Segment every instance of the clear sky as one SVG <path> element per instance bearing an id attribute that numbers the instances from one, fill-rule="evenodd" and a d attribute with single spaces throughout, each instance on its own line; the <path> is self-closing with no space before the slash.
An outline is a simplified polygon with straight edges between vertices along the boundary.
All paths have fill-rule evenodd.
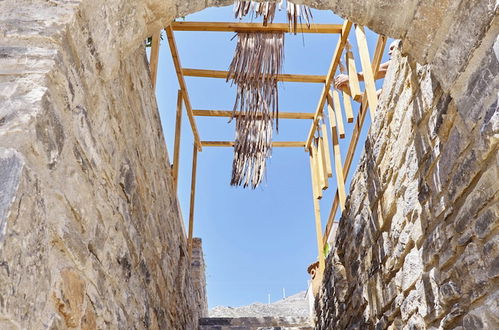
<path id="1" fill-rule="evenodd" d="M 283 287 L 288 295 L 307 289 L 307 266 L 317 260 L 317 249 L 308 153 L 302 148 L 275 148 L 268 166 L 266 182 L 255 190 L 231 187 L 230 181 L 233 150 L 229 148 L 206 147 L 198 156 L 194 235 L 202 238 L 205 256 L 209 308 L 217 305 L 238 306 L 267 301 L 269 293 L 273 302 L 282 298 Z M 233 33 L 209 32 L 175 32 L 182 67 L 189 68 L 227 70 L 232 58 L 236 42 Z M 311 34 L 285 35 L 285 59 L 283 73 L 326 75 L 339 35 Z M 161 43 L 156 93 L 167 147 L 172 162 L 176 103 L 178 83 L 166 38 Z M 193 109 L 232 110 L 236 91 L 223 79 L 185 77 Z M 280 83 L 279 90 L 280 112 L 315 112 L 322 85 L 313 83 Z M 188 220 L 193 137 L 185 111 L 182 120 L 182 140 L 180 162 L 179 197 L 186 228 Z M 228 118 L 196 117 L 201 140 L 234 140 L 234 122 L 228 123 Z M 279 122 L 279 134 L 274 133 L 274 141 L 305 141 L 312 120 L 281 120 Z M 185 21 L 235 21 L 230 7 L 210 8 L 186 17 Z M 325 228 L 336 184 L 334 175 L 321 201 L 322 223 Z M 313 10 L 314 23 L 343 23 L 342 19 L 328 11 Z M 347 151 L 353 125 L 345 123 L 346 139 L 340 141 L 343 161 Z M 377 36 L 367 30 L 370 53 L 374 51 Z M 285 22 L 285 13 L 277 13 L 275 22 Z M 358 148 L 351 172 L 356 168 L 357 160 L 363 148 Z M 355 50 L 356 42 L 352 32 L 350 41 Z M 364 128 L 360 143 L 362 146 L 367 130 Z M 361 71 L 361 64 L 357 59 L 357 69 Z M 367 114 L 365 128 L 371 120 Z"/>

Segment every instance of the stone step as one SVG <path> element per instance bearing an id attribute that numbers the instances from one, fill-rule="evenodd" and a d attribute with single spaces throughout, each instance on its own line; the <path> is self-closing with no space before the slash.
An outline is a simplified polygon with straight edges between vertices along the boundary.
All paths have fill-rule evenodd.
<path id="1" fill-rule="evenodd" d="M 313 330 L 312 324 L 309 318 L 297 317 L 249 317 L 227 318 L 221 318 L 201 318 L 199 321 L 199 330 Z"/>

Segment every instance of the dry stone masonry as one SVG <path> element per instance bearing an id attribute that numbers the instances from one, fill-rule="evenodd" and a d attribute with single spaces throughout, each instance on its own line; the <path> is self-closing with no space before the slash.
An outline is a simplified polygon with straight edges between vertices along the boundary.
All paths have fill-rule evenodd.
<path id="1" fill-rule="evenodd" d="M 399 53 L 390 66 L 377 112 L 377 118 L 370 130 L 361 162 L 353 180 L 346 210 L 341 219 L 333 252 L 328 256 L 322 289 L 316 305 L 317 313 L 317 329 L 497 329 L 499 325 L 499 235 L 499 155 L 497 146 L 499 141 L 499 113 L 497 101 L 499 65 L 498 55 L 493 48 L 482 59 L 467 88 L 467 98 L 455 99 L 443 90 L 428 65 L 418 65 Z"/>
<path id="2" fill-rule="evenodd" d="M 157 0 L 137 1 L 115 0 L 4 0 L 0 2 L 0 329 L 130 328 L 197 329 L 199 316 L 206 312 L 203 290 L 193 281 L 184 230 L 173 189 L 169 163 L 142 40 L 175 18 L 212 6 L 229 5 L 232 0 Z M 489 0 L 453 0 L 431 1 L 409 0 L 294 0 L 316 8 L 327 9 L 388 36 L 403 39 L 402 52 L 390 72 L 362 162 L 352 184 L 352 192 L 338 232 L 335 249 L 329 257 L 323 288 L 317 307 L 318 329 L 367 328 L 498 328 L 498 206 L 498 41 L 497 1 Z"/>

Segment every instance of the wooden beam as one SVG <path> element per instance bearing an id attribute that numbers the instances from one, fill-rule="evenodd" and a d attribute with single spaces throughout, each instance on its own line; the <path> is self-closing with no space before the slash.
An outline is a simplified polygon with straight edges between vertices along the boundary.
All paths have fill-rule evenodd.
<path id="1" fill-rule="evenodd" d="M 343 167 L 344 177 L 346 181 L 353 158 L 365 119 L 367 111 L 366 93 L 364 92 L 362 99 L 363 101 L 359 110 L 352 134 L 352 136 Z M 373 66 L 373 74 L 379 70 L 379 67 L 386 43 L 386 37 L 379 35 L 374 55 Z M 332 228 L 339 203 L 339 196 L 337 191 L 329 214 L 324 237 L 328 240 Z"/>
<path id="2" fill-rule="evenodd" d="M 349 87 L 351 95 L 351 97 L 358 101 L 361 96 L 360 85 L 359 86 L 358 74 L 356 68 L 355 60 L 353 56 L 353 54 L 351 50 L 350 50 L 346 52 L 346 55 L 347 65 L 349 80 Z"/>
<path id="3" fill-rule="evenodd" d="M 278 80 L 284 82 L 291 82 L 314 83 L 325 83 L 325 76 L 319 75 L 312 75 L 290 74 L 278 74 Z M 184 76 L 197 77 L 214 78 L 227 79 L 229 72 L 227 71 L 217 70 L 195 69 L 187 68 L 183 68 L 182 72 Z"/>
<path id="4" fill-rule="evenodd" d="M 193 110 L 194 116 L 198 116 L 219 117 L 232 117 L 232 110 Z M 313 119 L 314 115 L 313 113 L 293 112 L 283 112 L 279 111 L 278 116 L 279 119 Z M 236 118 L 239 114 L 239 112 L 236 112 Z"/>
<path id="5" fill-rule="evenodd" d="M 233 141 L 201 141 L 202 146 L 205 147 L 233 147 L 235 142 Z M 272 147 L 304 147 L 306 142 L 302 141 L 275 141 L 277 142 L 272 142 Z"/>
<path id="6" fill-rule="evenodd" d="M 174 150 L 173 165 L 172 171 L 174 188 L 175 193 L 177 193 L 178 184 L 178 180 L 179 164 L 180 160 L 179 156 L 180 150 L 181 128 L 182 112 L 183 98 L 182 94 L 182 90 L 178 90 L 177 105 L 176 113 L 175 130 Z"/>
<path id="7" fill-rule="evenodd" d="M 348 123 L 352 123 L 354 119 L 353 112 L 350 95 L 348 95 L 348 93 L 343 92 L 343 102 L 345 110 L 345 112 L 347 120 Z"/>
<path id="8" fill-rule="evenodd" d="M 321 131 L 323 140 L 324 150 L 324 155 L 326 159 L 326 165 L 328 177 L 332 177 L 332 169 L 330 152 L 329 145 L 329 137 L 327 132 L 327 128 L 325 123 L 321 123 Z"/>
<path id="9" fill-rule="evenodd" d="M 173 22 L 171 26 L 174 31 L 199 31 L 222 32 L 281 32 L 290 33 L 295 32 L 290 29 L 289 23 L 275 23 L 264 26 L 260 23 L 245 23 L 223 22 Z M 299 33 L 341 33 L 342 25 L 338 24 L 313 24 L 310 29 L 307 28 L 299 29 Z"/>
<path id="10" fill-rule="evenodd" d="M 336 123 L 334 110 L 332 106 L 332 103 L 328 102 L 327 105 L 328 113 L 328 117 L 330 125 L 330 127 L 336 127 Z"/>
<path id="11" fill-rule="evenodd" d="M 325 267 L 324 244 L 322 233 L 322 228 L 320 210 L 320 206 L 319 201 L 317 198 L 313 198 L 314 212 L 316 232 L 316 236 L 318 249 L 319 269 L 319 274 L 315 274 L 322 277 Z"/>
<path id="12" fill-rule="evenodd" d="M 338 130 L 340 138 L 344 138 L 345 136 L 345 132 L 343 122 L 341 109 L 341 105 L 338 91 L 335 88 L 334 90 L 330 90 L 328 94 L 328 103 L 333 107 L 335 115 L 336 121 L 336 126 Z"/>
<path id="13" fill-rule="evenodd" d="M 320 136 L 317 140 L 317 151 L 318 155 L 319 169 L 321 172 L 321 178 L 323 179 L 322 184 L 322 190 L 326 190 L 328 187 L 328 177 L 327 164 L 326 160 L 325 155 L 324 145 Z"/>
<path id="14" fill-rule="evenodd" d="M 306 144 L 306 149 L 310 148 L 311 143 L 313 138 L 316 127 L 318 124 L 318 119 L 323 110 L 326 98 L 332 83 L 338 65 L 345 45 L 347 41 L 351 28 L 352 22 L 346 20 L 343 25 L 342 28 L 341 36 L 337 44 L 325 81 L 325 84 L 322 90 L 317 107 L 315 112 L 313 121 L 307 137 Z"/>
<path id="15" fill-rule="evenodd" d="M 341 153 L 339 143 L 337 127 L 331 127 L 332 138 L 333 148 L 335 168 L 338 196 L 339 194 L 339 199 L 342 212 L 343 212 L 345 204 L 346 197 L 345 188 L 345 178 L 344 173 L 342 167 Z"/>
<path id="16" fill-rule="evenodd" d="M 355 29 L 356 36 L 358 45 L 360 58 L 362 66 L 364 78 L 365 88 L 367 95 L 371 117 L 371 121 L 374 121 L 375 117 L 375 113 L 377 106 L 378 101 L 377 98 L 376 88 L 374 76 L 377 71 L 373 71 L 371 64 L 369 52 L 365 32 L 363 26 L 357 25 Z"/>
<path id="17" fill-rule="evenodd" d="M 160 38 L 161 30 L 158 30 L 157 32 L 152 35 L 152 39 L 150 57 L 150 73 L 153 90 L 156 86 L 157 74 L 158 62 L 159 54 L 160 42 Z"/>
<path id="18" fill-rule="evenodd" d="M 198 147 L 198 151 L 202 150 L 199 134 L 194 117 L 192 112 L 192 108 L 187 90 L 187 88 L 184 77 L 182 73 L 181 64 L 179 56 L 178 51 L 171 26 L 169 26 L 165 29 L 167 38 L 172 56 L 173 61 L 179 84 L 183 97 L 186 110 L 192 131 L 194 138 L 195 143 Z"/>
<path id="19" fill-rule="evenodd" d="M 323 173 L 320 168 L 320 162 L 318 154 L 317 148 L 313 142 L 311 147 L 312 151 L 312 157 L 314 169 L 314 172 L 317 179 L 317 183 L 318 191 L 317 199 L 321 199 L 323 195 L 321 187 L 322 188 L 324 180 L 323 175 Z"/>
<path id="20" fill-rule="evenodd" d="M 193 233 L 194 217 L 195 195 L 196 182 L 197 162 L 198 147 L 194 144 L 193 147 L 192 166 L 191 183 L 190 200 L 189 221 L 188 244 L 189 260 L 192 256 L 192 245 Z"/>
<path id="21" fill-rule="evenodd" d="M 309 152 L 309 158 L 311 174 L 311 179 L 313 195 L 314 200 L 319 198 L 320 192 L 319 183 L 319 179 L 317 175 L 316 176 L 315 161 L 313 157 L 313 153 L 311 149 Z"/>
<path id="22" fill-rule="evenodd" d="M 387 36 L 379 35 L 376 46 L 375 51 L 373 58 L 372 64 L 373 70 L 373 76 L 377 76 L 383 55 L 383 52 L 385 48 L 387 40 Z M 376 51 L 379 49 L 383 50 L 380 52 Z M 373 69 L 376 68 L 376 70 Z"/>

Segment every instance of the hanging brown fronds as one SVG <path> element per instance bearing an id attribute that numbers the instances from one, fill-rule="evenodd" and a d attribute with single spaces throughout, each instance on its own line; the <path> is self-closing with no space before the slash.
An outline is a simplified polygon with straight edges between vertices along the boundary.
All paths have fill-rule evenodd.
<path id="1" fill-rule="evenodd" d="M 311 10 L 308 6 L 304 5 L 295 4 L 287 0 L 287 9 L 286 7 L 287 12 L 288 22 L 290 30 L 296 35 L 298 28 L 298 24 L 302 25 L 304 22 L 309 30 L 311 26 L 311 22 L 313 18 Z"/>
<path id="2" fill-rule="evenodd" d="M 274 20 L 276 9 L 282 10 L 283 0 L 277 2 L 263 1 L 265 2 L 247 1 L 234 1 L 234 11 L 236 19 L 241 19 L 246 16 L 251 12 L 251 14 L 255 14 L 256 17 L 263 16 L 263 25 L 266 26 Z M 289 27 L 292 32 L 296 34 L 298 30 L 298 24 L 302 25 L 302 23 L 306 24 L 307 28 L 310 29 L 311 23 L 313 18 L 311 10 L 308 6 L 296 4 L 287 0 L 286 5 L 286 9 Z"/>
<path id="3" fill-rule="evenodd" d="M 236 117 L 236 135 L 234 149 L 234 156 L 232 170 L 231 185 L 256 188 L 262 182 L 265 175 L 266 163 L 267 159 L 271 156 L 272 126 L 272 121 L 267 118 L 249 120 L 244 115 Z"/>
<path id="4" fill-rule="evenodd" d="M 267 26 L 268 23 L 272 23 L 274 19 L 277 6 L 277 2 L 272 2 L 240 1 L 235 1 L 234 6 L 235 19 L 241 19 L 246 16 L 249 12 L 254 13 L 256 17 L 263 16 L 263 25 Z"/>
<path id="5" fill-rule="evenodd" d="M 228 80 L 237 85 L 237 93 L 233 111 L 239 113 L 236 120 L 236 134 L 234 150 L 234 158 L 231 185 L 239 185 L 257 187 L 264 177 L 266 161 L 271 153 L 271 145 L 274 119 L 276 119 L 276 128 L 278 128 L 278 89 L 277 84 L 283 61 L 284 33 L 237 33 L 238 40 L 234 56 L 229 68 Z"/>

